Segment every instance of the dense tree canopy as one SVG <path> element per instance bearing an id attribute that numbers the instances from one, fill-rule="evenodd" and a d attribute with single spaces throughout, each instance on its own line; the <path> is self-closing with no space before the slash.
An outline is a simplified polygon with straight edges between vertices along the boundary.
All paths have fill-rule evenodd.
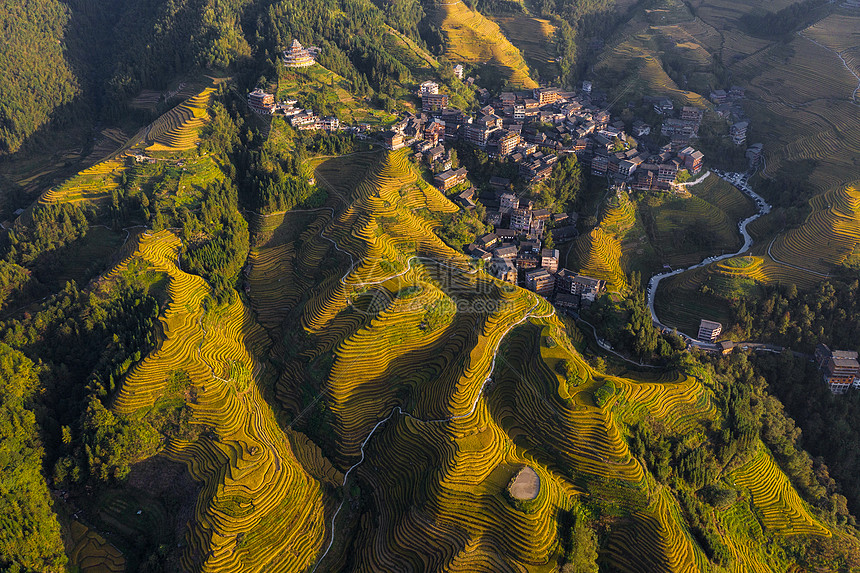
<path id="1" fill-rule="evenodd" d="M 71 101 L 80 89 L 79 83 L 72 71 L 63 48 L 66 27 L 69 21 L 68 8 L 58 0 L 3 0 L 0 4 L 0 29 L 4 30 L 3 48 L 0 52 L 0 84 L 3 88 L 0 92 L 0 153 L 17 150 L 24 140 L 47 121 L 55 109 Z"/>
<path id="2" fill-rule="evenodd" d="M 3 517 L 0 529 L 0 569 L 11 571 L 62 571 L 66 561 L 58 523 L 52 510 L 50 497 L 42 472 L 42 447 L 39 437 L 40 433 L 34 412 L 28 408 L 39 383 L 39 367 L 23 354 L 4 344 L 0 344 L 0 455 L 0 513 Z"/>

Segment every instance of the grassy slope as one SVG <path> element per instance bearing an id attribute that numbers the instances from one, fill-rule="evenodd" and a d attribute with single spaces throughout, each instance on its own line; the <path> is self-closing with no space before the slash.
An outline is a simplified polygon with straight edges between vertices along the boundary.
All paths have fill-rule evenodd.
<path id="1" fill-rule="evenodd" d="M 559 67 L 555 62 L 556 54 L 554 48 L 556 27 L 549 20 L 533 17 L 524 13 L 519 13 L 512 16 L 489 16 L 494 22 L 498 24 L 504 34 L 522 53 L 525 59 L 533 68 L 537 69 L 542 79 L 550 80 L 558 76 L 560 72 Z"/>
<path id="2" fill-rule="evenodd" d="M 730 273 L 734 278 L 726 282 L 728 274 L 716 268 L 671 279 L 661 285 L 662 315 L 672 324 L 692 326 L 696 312 L 715 318 L 728 318 L 725 302 L 702 300 L 701 286 L 706 283 L 718 292 L 754 294 L 755 283 L 793 283 L 808 287 L 821 277 L 771 260 L 766 249 L 773 239 L 773 254 L 779 261 L 825 273 L 835 264 L 855 259 L 860 246 L 859 223 L 853 189 L 860 178 L 860 167 L 854 159 L 860 152 L 860 115 L 849 99 L 858 82 L 827 47 L 843 55 L 855 71 L 857 67 L 855 52 L 860 16 L 840 9 L 835 13 L 784 43 L 751 36 L 740 22 L 744 15 L 761 7 L 731 0 L 692 3 L 694 14 L 676 0 L 666 0 L 658 7 L 638 14 L 607 49 L 596 67 L 623 84 L 630 68 L 637 71 L 628 81 L 647 93 L 671 93 L 689 102 L 687 94 L 679 93 L 660 65 L 661 56 L 684 70 L 690 88 L 705 93 L 716 85 L 710 59 L 717 57 L 732 75 L 732 82 L 747 87 L 746 107 L 753 120 L 749 140 L 764 142 L 768 164 L 764 176 L 773 176 L 800 160 L 815 160 L 809 179 L 810 187 L 822 195 L 812 201 L 812 214 L 800 228 L 786 233 L 778 224 L 768 223 L 777 215 L 769 215 L 754 225 L 757 243 L 752 253 L 763 258 L 739 283 L 737 269 Z M 791 4 L 787 0 L 762 7 L 774 11 Z M 682 216 L 677 222 L 690 227 L 695 217 Z"/>
<path id="3" fill-rule="evenodd" d="M 424 7 L 426 11 L 442 30 L 446 38 L 446 55 L 453 63 L 466 62 L 477 65 L 489 64 L 499 69 L 503 77 L 507 79 L 511 87 L 529 88 L 537 87 L 537 83 L 529 76 L 528 67 L 521 53 L 504 35 L 497 24 L 486 18 L 478 12 L 469 8 L 460 0 L 451 0 L 446 2 Z"/>
<path id="4" fill-rule="evenodd" d="M 396 404 L 415 417 L 395 416 L 365 445 L 367 460 L 354 471 L 323 570 L 338 570 L 350 559 L 364 569 L 390 569 L 408 562 L 414 569 L 492 571 L 514 568 L 546 572 L 556 569 L 558 508 L 572 509 L 586 490 L 616 524 L 602 557 L 623 571 L 701 569 L 706 558 L 686 531 L 676 502 L 656 489 L 640 462 L 630 456 L 624 437 L 624 424 L 651 416 L 671 432 L 687 433 L 718 414 L 697 380 L 678 376 L 652 381 L 610 378 L 619 389 L 618 407 L 596 407 L 592 393 L 609 379 L 591 369 L 573 348 L 564 326 L 543 301 L 521 289 L 508 290 L 482 273 L 476 274 L 432 233 L 439 216 L 457 208 L 419 178 L 402 154 L 361 153 L 320 163 L 315 177 L 330 190 L 328 207 L 314 212 L 272 216 L 253 222 L 257 241 L 249 259 L 250 308 L 240 300 L 214 313 L 202 307 L 207 284 L 175 266 L 178 238 L 168 231 L 138 235 L 103 284 L 138 259 L 165 277 L 167 298 L 159 346 L 122 380 L 114 408 L 138 416 L 157 403 L 169 371 L 186 370 L 196 392 L 195 419 L 213 429 L 196 442 L 169 442 L 166 455 L 185 464 L 202 486 L 188 533 L 184 565 L 214 571 L 256 571 L 271 565 L 290 570 L 308 567 L 324 548 L 332 512 L 346 470 L 360 459 L 361 443 Z M 504 491 L 512 475 L 525 463 L 533 467 L 541 478 L 541 492 L 525 511 L 509 503 Z M 619 199 L 603 211 L 604 224 L 616 234 L 635 228 L 629 203 Z M 780 490 L 779 502 L 797 505 L 804 529 L 821 532 L 774 466 L 767 470 Z M 445 311 L 428 331 L 427 311 L 442 300 L 500 302 L 457 313 Z M 553 372 L 560 358 L 573 362 L 583 383 L 571 388 Z M 326 385 L 324 408 L 307 413 L 308 381 Z M 752 552 L 743 557 L 758 570 L 780 570 L 780 558 Z M 112 549 L 85 550 L 89 558 L 111 569 L 123 559 Z M 755 541 L 725 518 L 730 541 L 743 549 Z M 767 483 L 755 503 L 765 516 L 771 514 Z M 360 263 L 354 266 L 323 237 L 334 240 Z M 538 315 L 504 339 L 509 327 L 529 314 Z M 262 396 L 272 382 L 278 399 L 272 406 Z M 271 348 L 251 309 L 277 341 Z M 775 528 L 774 534 L 792 533 L 793 521 Z M 278 382 L 269 380 L 275 363 L 283 365 Z M 460 266 L 463 272 L 452 272 L 432 261 Z M 505 346 L 496 363 L 491 359 L 498 344 Z M 548 335 L 558 342 L 552 349 L 543 344 Z M 420 422 L 456 416 L 450 423 Z M 491 390 L 483 387 L 490 374 L 496 381 Z M 304 342 L 295 348 L 296 324 Z M 323 435 L 313 419 L 324 420 Z"/>
<path id="5" fill-rule="evenodd" d="M 286 363 L 276 391 L 297 427 L 308 426 L 310 439 L 318 442 L 311 473 L 338 486 L 346 470 L 361 460 L 362 443 L 365 459 L 351 474 L 344 507 L 337 521 L 333 548 L 321 569 L 335 572 L 350 562 L 360 569 L 383 570 L 406 566 L 417 570 L 550 571 L 556 567 L 556 509 L 576 506 L 585 490 L 613 524 L 602 558 L 622 571 L 704 571 L 707 558 L 685 527 L 676 500 L 661 493 L 639 461 L 631 457 L 623 437 L 624 424 L 647 418 L 659 420 L 667 432 L 688 435 L 719 416 L 703 387 L 695 379 L 666 374 L 658 379 L 608 378 L 592 370 L 574 349 L 563 323 L 554 315 L 531 319 L 504 338 L 494 369 L 490 358 L 507 326 L 521 320 L 537 300 L 519 288 L 508 292 L 481 273 L 471 275 L 441 270 L 431 260 L 451 261 L 452 252 L 431 233 L 436 215 L 452 208 L 434 189 L 424 187 L 402 155 L 363 154 L 321 163 L 316 177 L 330 188 L 332 211 L 273 216 L 260 223 L 261 241 L 250 274 L 252 303 L 261 315 L 285 308 L 269 326 L 276 340 L 297 336 L 295 324 L 300 323 L 304 342 L 298 353 L 287 342 L 274 346 L 273 355 Z M 755 550 L 757 539 L 731 519 L 749 509 L 742 497 L 724 517 L 715 516 L 728 541 L 743 553 L 733 571 L 781 571 L 780 557 Z M 786 486 L 784 475 L 772 465 L 773 478 L 756 495 L 756 507 L 767 516 L 787 503 L 806 519 L 795 526 L 825 532 Z M 515 509 L 504 493 L 511 478 L 524 463 L 534 468 L 541 479 L 540 494 L 527 510 Z M 500 311 L 444 312 L 428 327 L 427 310 L 445 300 L 472 301 L 505 301 Z M 603 215 L 607 226 L 618 232 L 632 222 L 621 202 Z M 302 420 L 313 394 L 307 383 L 327 387 L 325 408 Z M 592 394 L 609 379 L 619 388 L 619 397 L 600 409 Z M 581 383 L 574 388 L 554 373 L 560 359 L 571 361 Z M 361 262 L 350 269 L 348 257 L 338 256 L 324 236 L 335 240 Z M 774 536 L 796 532 L 792 521 L 768 532 Z M 383 427 L 373 428 L 397 406 L 409 415 L 395 413 Z M 418 252 L 427 259 L 407 270 L 409 257 Z M 335 439 L 326 436 L 315 424 L 329 424 Z M 769 496 L 771 482 L 782 490 L 775 502 Z M 481 391 L 484 379 L 492 372 L 493 385 Z M 557 343 L 546 347 L 547 335 Z"/>

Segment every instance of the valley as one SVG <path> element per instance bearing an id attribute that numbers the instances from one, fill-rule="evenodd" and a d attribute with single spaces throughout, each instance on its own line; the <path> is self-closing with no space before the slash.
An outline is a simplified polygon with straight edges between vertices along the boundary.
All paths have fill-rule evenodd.
<path id="1" fill-rule="evenodd" d="M 860 568 L 860 482 L 856 459 L 860 342 L 860 232 L 859 15 L 854 2 L 695 0 L 553 2 L 372 0 L 147 0 L 98 6 L 88 0 L 40 0 L 3 9 L 6 23 L 21 32 L 0 54 L 0 169 L 0 506 L 0 569 L 25 572 L 333 572 L 384 571 L 685 572 L 852 571 Z M 29 51 L 45 49 L 57 65 L 14 74 Z M 29 108 L 23 96 L 35 83 L 44 90 Z"/>

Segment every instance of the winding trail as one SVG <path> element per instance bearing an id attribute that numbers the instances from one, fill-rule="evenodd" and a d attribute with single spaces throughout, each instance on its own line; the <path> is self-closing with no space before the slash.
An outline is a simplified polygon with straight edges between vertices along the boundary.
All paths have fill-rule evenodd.
<path id="1" fill-rule="evenodd" d="M 703 267 L 715 262 L 740 255 L 748 251 L 753 246 L 753 240 L 747 229 L 748 225 L 762 216 L 770 212 L 772 207 L 759 195 L 753 191 L 748 182 L 751 173 L 743 174 L 713 170 L 714 174 L 727 181 L 755 201 L 758 208 L 758 212 L 739 223 L 739 231 L 745 240 L 742 247 L 734 253 L 708 257 L 701 262 L 691 266 L 657 274 L 651 277 L 648 283 L 647 292 L 647 299 L 649 308 L 654 324 L 661 328 L 669 328 L 658 319 L 654 306 L 654 302 L 659 284 L 663 279 L 680 274 L 687 271 Z M 689 340 L 695 345 L 706 348 L 714 348 L 713 344 L 697 341 L 695 336 L 679 332 L 683 336 Z"/>
<path id="2" fill-rule="evenodd" d="M 675 184 L 675 187 L 687 187 L 696 185 L 702 182 L 706 179 L 711 175 L 711 171 L 709 170 L 703 174 L 695 180 L 682 183 Z"/>
<path id="3" fill-rule="evenodd" d="M 496 343 L 492 351 L 492 359 L 486 376 L 468 412 L 435 419 L 422 419 L 403 411 L 400 406 L 395 406 L 387 416 L 377 422 L 361 443 L 359 460 L 345 471 L 341 488 L 345 489 L 351 473 L 365 461 L 365 449 L 377 431 L 396 415 L 400 415 L 424 424 L 436 424 L 449 423 L 459 419 L 468 418 L 474 414 L 487 385 L 491 381 L 501 343 L 509 332 L 531 318 L 545 318 L 555 313 L 551 305 L 548 313 L 538 314 L 534 312 L 545 302 L 543 298 L 534 295 L 537 300 L 518 321 L 508 324 Z M 368 286 L 377 285 L 405 274 L 411 270 L 415 261 L 421 264 L 429 263 L 468 274 L 477 273 L 477 269 L 473 268 L 464 260 L 464 267 L 449 265 L 430 257 L 413 256 L 409 258 L 405 269 L 384 278 L 365 282 L 347 282 L 347 278 L 363 262 L 362 258 L 341 247 L 336 240 L 325 235 L 325 231 L 334 220 L 335 211 L 331 206 L 306 211 L 329 210 L 333 218 L 320 229 L 319 237 L 331 243 L 337 251 L 346 254 L 350 260 L 350 267 L 340 279 L 341 283 L 356 286 Z M 331 531 L 328 545 L 317 561 L 312 572 L 316 572 L 333 546 L 336 535 L 336 520 L 347 499 L 345 495 L 330 519 Z M 351 204 L 325 177 L 315 172 L 315 176 L 347 205 Z M 320 393 L 306 410 L 322 397 L 328 388 L 323 387 Z M 303 415 L 303 411 L 291 422 L 290 426 Z"/>
<path id="4" fill-rule="evenodd" d="M 852 93 L 850 101 L 854 105 L 860 107 L 860 102 L 858 102 L 858 92 L 860 92 L 860 75 L 851 67 L 843 56 L 841 52 L 838 52 L 819 42 L 803 34 L 802 31 L 796 33 L 807 40 L 832 53 L 838 57 L 846 69 L 859 83 Z"/>
<path id="5" fill-rule="evenodd" d="M 363 463 L 365 459 L 365 447 L 370 441 L 378 429 L 396 415 L 402 415 L 420 423 L 429 424 L 446 423 L 469 417 L 474 413 L 487 385 L 491 381 L 494 370 L 499 349 L 504 338 L 510 331 L 531 318 L 544 318 L 550 316 L 554 311 L 547 314 L 535 314 L 535 309 L 540 306 L 543 299 L 540 299 L 528 310 L 520 320 L 507 326 L 493 349 L 493 357 L 486 377 L 469 411 L 463 414 L 453 415 L 445 418 L 431 419 L 427 420 L 416 417 L 402 410 L 400 406 L 395 406 L 390 414 L 375 424 L 367 436 L 362 442 L 360 448 L 361 458 L 345 471 L 342 488 L 346 488 L 350 473 Z M 347 500 L 345 496 L 331 517 L 331 534 L 329 542 L 325 550 L 318 560 L 312 572 L 316 572 L 319 567 L 329 552 L 335 540 L 335 521 Z"/>

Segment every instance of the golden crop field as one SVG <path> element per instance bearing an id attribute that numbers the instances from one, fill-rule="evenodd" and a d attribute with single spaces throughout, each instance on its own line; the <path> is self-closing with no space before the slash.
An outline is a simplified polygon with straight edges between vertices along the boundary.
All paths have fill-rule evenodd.
<path id="1" fill-rule="evenodd" d="M 529 75 L 528 67 L 520 52 L 501 31 L 498 25 L 475 10 L 468 7 L 460 0 L 446 0 L 428 11 L 446 36 L 446 55 L 452 62 L 466 62 L 476 64 L 490 63 L 498 67 L 508 79 L 511 85 L 523 88 L 534 88 L 538 85 Z"/>
<path id="2" fill-rule="evenodd" d="M 607 289 L 614 291 L 622 291 L 626 286 L 626 279 L 619 263 L 622 255 L 620 245 L 614 237 L 608 234 L 600 227 L 596 227 L 591 232 L 576 239 L 575 248 L 571 253 L 576 259 L 567 263 L 573 268 L 577 269 L 584 275 L 605 280 L 607 284 Z"/>
<path id="3" fill-rule="evenodd" d="M 178 151 L 194 149 L 199 140 L 199 131 L 208 119 L 208 109 L 214 90 L 211 86 L 170 110 L 151 125 L 146 136 L 147 141 L 152 143 L 146 149 L 150 151 Z"/>
<path id="4" fill-rule="evenodd" d="M 361 153 L 314 162 L 316 179 L 330 191 L 327 204 L 317 209 L 253 217 L 246 295 L 222 307 L 211 307 L 209 284 L 178 266 L 179 237 L 169 230 L 136 234 L 123 248 L 121 258 L 99 283 L 101 289 L 132 267 L 162 276 L 165 290 L 156 347 L 122 378 L 111 408 L 133 418 L 144 416 L 167 391 L 173 374 L 183 372 L 191 382 L 193 421 L 210 429 L 192 441 L 174 439 L 164 444 L 163 456 L 183 464 L 200 487 L 185 536 L 182 567 L 198 571 L 339 570 L 351 562 L 358 570 L 555 571 L 562 552 L 558 537 L 559 511 L 572 511 L 585 500 L 611 500 L 616 521 L 601 557 L 620 571 L 699 571 L 709 566 L 702 549 L 688 531 L 678 502 L 655 483 L 646 465 L 628 448 L 628 425 L 646 420 L 688 440 L 723 422 L 709 390 L 698 379 L 677 373 L 612 376 L 594 370 L 573 346 L 582 336 L 537 295 L 496 281 L 445 245 L 435 233 L 441 216 L 458 210 L 448 199 L 421 179 L 403 152 Z M 732 483 L 749 494 L 764 517 L 763 528 L 775 535 L 829 535 L 808 512 L 772 459 L 761 455 L 731 474 Z M 780 558 L 754 550 L 758 537 L 741 498 L 716 520 L 738 564 L 732 570 L 777 571 Z M 123 570 L 123 557 L 95 533 L 77 533 L 76 563 L 103 571 Z M 614 237 L 597 228 L 586 252 L 595 267 L 613 264 L 617 275 L 620 252 Z M 539 484 L 535 498 L 513 502 L 507 487 L 524 466 L 533 469 Z M 636 217 L 625 195 L 604 206 L 603 223 L 620 231 Z M 747 207 L 729 194 L 705 187 L 699 191 L 729 211 L 740 212 Z M 724 272 L 758 273 L 764 265 L 752 258 L 737 264 L 724 263 Z M 103 510 L 120 520 L 130 504 L 114 495 Z M 558 373 L 561 360 L 568 363 L 566 378 Z M 319 434 L 319 420 L 324 420 L 330 434 Z M 751 479 L 765 471 L 767 480 Z"/>
<path id="5" fill-rule="evenodd" d="M 176 439 L 165 445 L 168 457 L 186 464 L 192 476 L 204 485 L 197 502 L 183 559 L 187 568 L 208 571 L 262 571 L 269 565 L 291 569 L 307 567 L 323 542 L 325 531 L 321 485 L 301 467 L 257 385 L 269 374 L 255 356 L 263 356 L 270 343 L 249 310 L 239 298 L 225 308 L 213 311 L 203 305 L 210 288 L 201 277 L 183 272 L 176 264 L 180 240 L 169 231 L 139 234 L 128 255 L 106 277 L 108 281 L 138 259 L 145 262 L 149 271 L 166 274 L 168 303 L 160 318 L 162 336 L 156 348 L 130 371 L 121 384 L 113 406 L 118 412 L 136 416 L 146 412 L 165 391 L 171 372 L 184 372 L 190 379 L 197 398 L 192 405 L 195 421 L 212 428 L 214 433 L 189 444 Z M 237 536 L 244 538 L 241 547 L 237 547 Z"/>

